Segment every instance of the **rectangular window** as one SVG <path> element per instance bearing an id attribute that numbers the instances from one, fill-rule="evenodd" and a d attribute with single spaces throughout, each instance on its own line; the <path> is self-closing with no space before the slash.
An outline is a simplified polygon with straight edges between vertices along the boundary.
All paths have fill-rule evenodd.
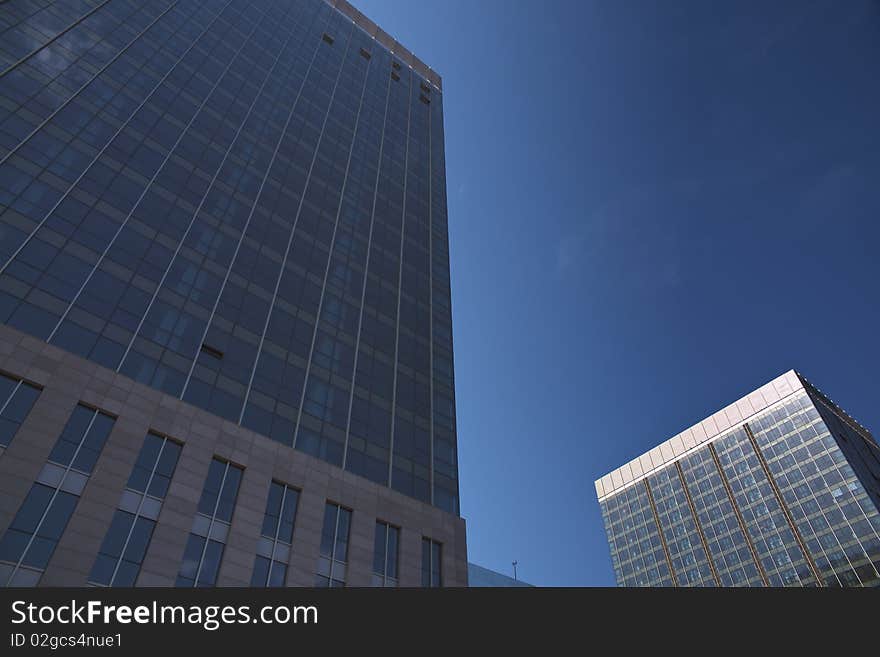
<path id="1" fill-rule="evenodd" d="M 10 444 L 22 423 L 27 416 L 40 393 L 40 389 L 26 382 L 0 374 L 0 453 Z"/>
<path id="2" fill-rule="evenodd" d="M 372 585 L 376 587 L 396 587 L 398 583 L 398 562 L 399 528 L 378 520 L 376 523 Z"/>
<path id="3" fill-rule="evenodd" d="M 422 537 L 422 587 L 442 587 L 442 544 L 431 539 Z"/>
<path id="4" fill-rule="evenodd" d="M 181 445 L 167 438 L 151 432 L 147 435 L 122 496 L 110 527 L 105 537 L 89 578 L 89 583 L 105 586 L 134 586 L 180 454 Z"/>
<path id="5" fill-rule="evenodd" d="M 242 475 L 243 469 L 230 463 L 215 457 L 211 463 L 187 545 L 184 552 L 183 561 L 176 582 L 176 587 L 202 587 L 215 586 Z"/>
<path id="6" fill-rule="evenodd" d="M 320 554 L 315 586 L 320 587 L 345 587 L 348 545 L 352 512 L 338 505 L 328 502 L 325 507 L 325 513 L 321 541 Z"/>
<path id="7" fill-rule="evenodd" d="M 223 352 L 216 348 L 207 344 L 203 343 L 201 346 L 201 351 L 214 358 L 219 360 L 223 358 L 224 354 Z"/>
<path id="8" fill-rule="evenodd" d="M 270 487 L 260 538 L 258 544 L 251 586 L 258 587 L 278 587 L 285 585 L 286 575 L 299 496 L 299 491 L 284 484 L 273 481 Z"/>
<path id="9" fill-rule="evenodd" d="M 0 581 L 6 586 L 35 586 L 47 566 L 73 512 L 115 421 L 113 417 L 80 404 L 74 409 L 48 459 L 12 522 L 0 542 Z"/>

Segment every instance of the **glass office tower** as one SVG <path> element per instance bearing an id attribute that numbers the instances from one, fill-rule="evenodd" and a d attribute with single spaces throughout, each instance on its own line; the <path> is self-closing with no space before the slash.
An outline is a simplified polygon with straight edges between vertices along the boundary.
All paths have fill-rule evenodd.
<path id="1" fill-rule="evenodd" d="M 880 448 L 870 433 L 795 371 L 789 372 L 597 481 L 596 485 L 616 577 L 619 586 L 880 586 Z"/>
<path id="2" fill-rule="evenodd" d="M 298 474 L 268 472 L 252 505 L 260 525 L 271 483 L 293 490 L 303 505 L 311 478 L 328 493 L 312 514 L 318 537 L 325 502 L 353 512 L 352 531 L 357 527 L 358 494 L 331 493 L 335 481 L 366 498 L 370 552 L 375 517 L 404 530 L 400 545 L 412 551 L 414 580 L 418 580 L 419 539 L 440 540 L 427 529 L 406 543 L 407 527 L 434 527 L 444 535 L 448 582 L 467 581 L 459 510 L 441 77 L 348 3 L 313 0 L 92 0 L 41 2 L 12 0 L 0 6 L 0 320 L 5 347 L 0 367 L 9 383 L 0 416 L 17 427 L 0 459 L 0 469 L 39 483 L 39 467 L 11 469 L 22 458 L 45 462 L 50 445 L 27 444 L 28 423 L 46 412 L 63 413 L 43 400 L 67 367 L 66 393 L 102 381 L 92 400 L 76 399 L 95 412 L 140 423 L 130 440 L 132 467 L 147 434 L 183 445 L 178 472 L 192 445 L 203 452 L 189 496 L 204 497 L 212 458 L 244 472 L 243 493 L 255 444 L 271 460 L 288 459 Z M 232 508 L 222 520 L 210 509 L 191 509 L 188 532 L 210 546 L 215 528 L 236 523 Z M 0 529 L 26 521 L 25 483 L 8 487 Z M 0 560 L 19 572 L 29 551 L 4 545 Z M 168 410 L 162 413 L 126 404 L 134 393 Z M 316 572 L 312 563 L 312 580 L 345 582 L 339 573 Z M 169 504 L 155 505 L 158 535 Z M 255 545 L 279 539 L 253 531 Z M 112 387 L 122 404 L 105 407 Z M 52 530 L 63 546 L 64 523 Z M 116 482 L 122 490 L 143 495 L 144 491 Z M 186 580 L 199 581 L 201 565 Z M 260 567 L 276 559 L 270 549 Z M 198 534 L 198 518 L 210 519 Z"/>

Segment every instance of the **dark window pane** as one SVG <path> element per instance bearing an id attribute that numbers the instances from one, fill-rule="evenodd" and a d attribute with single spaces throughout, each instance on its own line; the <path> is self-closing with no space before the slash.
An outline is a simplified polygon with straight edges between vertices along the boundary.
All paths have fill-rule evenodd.
<path id="1" fill-rule="evenodd" d="M 281 525 L 278 536 L 279 540 L 289 544 L 292 543 L 292 537 L 299 495 L 298 491 L 287 487 L 282 513 Z"/>
<path id="2" fill-rule="evenodd" d="M 209 516 L 213 515 L 220 489 L 226 467 L 225 463 L 214 458 L 210 465 L 208 473 L 198 507 L 199 512 Z"/>
<path id="3" fill-rule="evenodd" d="M 190 534 L 185 550 L 179 574 L 180 577 L 190 581 L 189 585 L 190 587 L 195 579 L 205 542 L 205 538 L 198 536 L 194 534 Z"/>
<path id="4" fill-rule="evenodd" d="M 283 587 L 286 579 L 286 565 L 276 561 L 272 561 L 272 567 L 268 585 L 272 587 Z"/>
<path id="5" fill-rule="evenodd" d="M 113 587 L 130 587 L 134 586 L 140 569 L 140 563 L 133 563 L 126 560 L 122 560 L 119 565 L 116 575 L 113 581 Z"/>
<path id="6" fill-rule="evenodd" d="M 269 566 L 269 559 L 258 555 L 255 560 L 254 569 L 251 582 L 251 586 L 256 587 L 263 587 L 267 586 Z"/>
<path id="7" fill-rule="evenodd" d="M 338 507 L 328 503 L 325 507 L 325 513 L 322 532 L 320 554 L 327 557 L 332 557 Z"/>
<path id="8" fill-rule="evenodd" d="M 48 487 L 41 484 L 34 484 L 28 494 L 10 526 L 11 529 L 15 529 L 29 534 L 34 532 L 44 513 L 50 500 L 54 493 L 54 489 Z"/>
<path id="9" fill-rule="evenodd" d="M 45 517 L 37 532 L 39 536 L 56 541 L 60 539 L 78 501 L 78 496 L 60 490 L 51 504 Z"/>
<path id="10" fill-rule="evenodd" d="M 347 551 L 348 547 L 349 531 L 351 512 L 345 509 L 340 508 L 336 541 L 336 547 L 334 555 L 334 559 L 341 561 L 347 561 Z"/>
<path id="11" fill-rule="evenodd" d="M 227 472 L 217 509 L 217 517 L 222 520 L 229 522 L 231 520 L 234 508 L 242 472 L 241 469 L 230 465 Z"/>
<path id="12" fill-rule="evenodd" d="M 20 426 L 20 423 L 1 417 L 0 418 L 0 446 L 6 447 L 11 443 Z"/>
<path id="13" fill-rule="evenodd" d="M 15 563 L 20 559 L 29 541 L 32 534 L 12 529 L 8 529 L 0 542 L 0 561 Z"/>
<path id="14" fill-rule="evenodd" d="M 422 587 L 429 587 L 431 584 L 431 579 L 430 575 L 431 569 L 431 547 L 429 539 L 422 539 L 422 564 L 421 568 L 422 576 Z"/>
<path id="15" fill-rule="evenodd" d="M 385 575 L 385 551 L 387 536 L 387 531 L 388 527 L 385 523 L 377 522 L 376 526 L 374 542 L 374 557 L 373 572 Z"/>
<path id="16" fill-rule="evenodd" d="M 26 384 L 22 383 L 6 404 L 2 413 L 2 417 L 17 424 L 22 423 L 27 416 L 36 399 L 39 395 L 39 390 Z M 0 407 L 5 398 L 0 395 Z"/>
<path id="17" fill-rule="evenodd" d="M 164 476 L 170 478 L 172 477 L 181 451 L 181 446 L 173 441 L 167 439 L 158 462 L 156 469 L 156 473 Z"/>
<path id="18" fill-rule="evenodd" d="M 197 586 L 215 586 L 216 580 L 224 548 L 224 544 L 210 540 L 206 549 L 203 562 L 198 577 Z"/>
<path id="19" fill-rule="evenodd" d="M 117 510 L 114 516 L 100 549 L 100 553 L 114 557 L 119 557 L 122 553 L 125 542 L 127 539 L 134 520 L 134 515 L 121 510 Z"/>
<path id="20" fill-rule="evenodd" d="M 280 516 L 280 509 L 284 492 L 284 487 L 278 483 L 273 481 L 270 486 L 269 494 L 267 499 L 266 510 L 266 514 L 276 516 Z"/>
<path id="21" fill-rule="evenodd" d="M 154 474 L 154 475 L 149 487 L 148 494 L 159 499 L 164 499 L 167 493 L 168 488 L 170 484 L 170 479 L 164 475 Z"/>
<path id="22" fill-rule="evenodd" d="M 150 471 L 136 465 L 133 469 L 131 474 L 127 483 L 127 487 L 135 491 L 142 492 L 146 490 L 150 475 Z"/>
<path id="23" fill-rule="evenodd" d="M 397 573 L 398 543 L 399 529 L 390 526 L 388 535 L 387 552 L 387 565 L 386 576 L 392 578 L 397 579 Z"/>
<path id="24" fill-rule="evenodd" d="M 7 400 L 19 384 L 19 381 L 11 378 L 4 375 L 0 374 L 0 407 Z"/>
<path id="25" fill-rule="evenodd" d="M 24 565 L 40 569 L 45 569 L 57 544 L 56 540 L 35 536 L 32 541 L 22 562 Z"/>
<path id="26" fill-rule="evenodd" d="M 96 463 L 101 453 L 89 447 L 84 443 L 80 448 L 72 464 L 73 468 L 87 474 L 91 474 Z"/>
<path id="27" fill-rule="evenodd" d="M 99 553 L 89 577 L 89 581 L 100 584 L 109 585 L 118 560 L 119 559 Z"/>
<path id="28" fill-rule="evenodd" d="M 136 466 L 143 469 L 149 473 L 152 471 L 160 452 L 162 448 L 163 439 L 153 434 L 148 433 L 144 441 L 136 462 Z"/>
<path id="29" fill-rule="evenodd" d="M 86 438 L 85 442 L 90 448 L 100 452 L 104 445 L 111 431 L 115 421 L 113 418 L 102 413 L 97 413 L 95 420 Z"/>
<path id="30" fill-rule="evenodd" d="M 74 443 L 67 440 L 62 436 L 56 443 L 47 460 L 65 466 L 70 465 L 78 448 L 78 443 Z"/>
<path id="31" fill-rule="evenodd" d="M 136 521 L 123 557 L 127 561 L 138 564 L 142 563 L 145 554 L 150 542 L 155 523 L 153 520 L 143 517 L 139 517 Z"/>

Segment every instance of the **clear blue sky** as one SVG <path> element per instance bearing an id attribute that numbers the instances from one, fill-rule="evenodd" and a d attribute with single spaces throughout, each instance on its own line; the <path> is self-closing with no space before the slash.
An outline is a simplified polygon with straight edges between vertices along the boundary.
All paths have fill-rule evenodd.
<path id="1" fill-rule="evenodd" d="M 462 514 L 468 521 L 469 559 L 507 574 L 516 558 L 520 577 L 537 585 L 612 585 L 613 577 L 593 480 L 793 366 L 877 434 L 880 424 L 880 2 L 868 0 L 691 2 L 471 0 L 355 0 L 356 6 L 443 75 Z"/>

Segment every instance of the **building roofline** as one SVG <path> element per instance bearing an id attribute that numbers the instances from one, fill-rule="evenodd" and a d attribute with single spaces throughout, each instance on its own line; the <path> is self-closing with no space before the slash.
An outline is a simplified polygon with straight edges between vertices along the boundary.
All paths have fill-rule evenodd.
<path id="1" fill-rule="evenodd" d="M 346 0 L 323 0 L 329 5 L 350 19 L 365 32 L 412 69 L 421 75 L 442 92 L 442 79 L 440 75 L 389 34 L 382 29 L 373 21 Z"/>
<path id="2" fill-rule="evenodd" d="M 833 401 L 829 396 L 816 386 L 809 381 L 802 373 L 796 371 L 796 373 L 807 392 L 817 397 L 836 414 L 842 421 L 850 426 L 855 431 L 875 444 L 877 444 L 876 440 L 869 430 Z"/>
<path id="3" fill-rule="evenodd" d="M 795 370 L 789 370 L 771 381 L 662 443 L 654 448 L 594 481 L 599 501 L 643 479 L 673 462 L 700 446 L 711 441 L 748 421 L 751 417 L 778 403 L 797 391 L 806 390 L 804 383 Z"/>

